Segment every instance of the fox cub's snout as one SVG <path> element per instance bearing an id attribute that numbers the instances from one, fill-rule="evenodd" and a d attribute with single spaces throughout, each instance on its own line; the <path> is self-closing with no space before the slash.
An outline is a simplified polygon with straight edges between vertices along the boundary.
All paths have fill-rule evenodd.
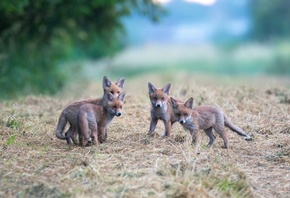
<path id="1" fill-rule="evenodd" d="M 179 119 L 179 123 L 182 124 L 184 124 L 186 121 L 183 119 Z"/>

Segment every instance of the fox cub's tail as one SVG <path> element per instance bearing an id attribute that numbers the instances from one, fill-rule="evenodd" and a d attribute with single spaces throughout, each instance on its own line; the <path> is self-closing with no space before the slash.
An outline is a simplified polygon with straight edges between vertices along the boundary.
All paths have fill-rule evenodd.
<path id="1" fill-rule="evenodd" d="M 62 112 L 59 118 L 58 125 L 57 123 L 56 133 L 55 133 L 57 138 L 62 139 L 62 140 L 67 139 L 63 134 L 63 132 L 67 122 L 67 120 L 63 112 Z"/>
<path id="2" fill-rule="evenodd" d="M 252 137 L 247 134 L 247 133 L 237 126 L 232 123 L 228 117 L 224 115 L 224 122 L 225 126 L 229 128 L 233 131 L 237 133 L 241 136 L 244 136 L 245 138 L 245 140 L 250 141 L 252 140 Z"/>

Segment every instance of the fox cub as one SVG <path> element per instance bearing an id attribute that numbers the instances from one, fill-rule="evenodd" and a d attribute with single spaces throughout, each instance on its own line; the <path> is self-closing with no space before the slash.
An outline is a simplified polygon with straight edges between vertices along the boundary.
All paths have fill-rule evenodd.
<path id="1" fill-rule="evenodd" d="M 98 142 L 102 143 L 105 141 L 107 125 L 112 121 L 115 116 L 119 117 L 122 113 L 122 106 L 124 102 L 126 92 L 123 92 L 115 98 L 110 92 L 107 92 L 104 99 L 103 106 L 91 104 L 85 104 L 81 106 L 78 112 L 79 140 L 81 146 L 84 146 L 91 142 L 96 145 Z"/>
<path id="2" fill-rule="evenodd" d="M 60 116 L 58 122 L 55 133 L 57 138 L 64 140 L 68 140 L 67 141 L 68 144 L 72 144 L 72 140 L 76 145 L 77 143 L 78 126 L 77 123 L 77 114 L 80 107 L 85 104 L 103 105 L 104 97 L 105 99 L 105 94 L 109 92 L 113 94 L 115 97 L 119 95 L 121 93 L 124 86 L 125 78 L 120 78 L 116 83 L 112 83 L 108 78 L 109 77 L 105 76 L 104 75 L 102 83 L 104 94 L 102 98 L 92 99 L 90 99 L 79 101 L 74 102 L 70 104 L 62 111 Z M 65 135 L 63 135 L 64 130 L 67 123 L 68 122 L 69 122 L 70 126 L 68 130 L 65 133 Z"/>
<path id="3" fill-rule="evenodd" d="M 194 104 L 193 98 L 189 98 L 185 103 L 180 103 L 171 97 L 171 99 L 173 112 L 177 118 L 179 123 L 187 130 L 189 130 L 192 136 L 192 142 L 198 145 L 200 140 L 200 134 L 199 129 L 203 129 L 208 136 L 210 140 L 207 147 L 211 147 L 215 141 L 215 137 L 213 133 L 213 129 L 221 136 L 224 142 L 224 148 L 228 148 L 229 146 L 228 140 L 227 136 L 225 132 L 225 126 L 237 133 L 241 136 L 244 136 L 246 140 L 253 140 L 250 136 L 240 128 L 234 125 L 226 115 L 222 111 L 222 110 L 214 106 L 201 106 L 193 108 L 193 102 Z"/>
<path id="4" fill-rule="evenodd" d="M 148 85 L 148 90 L 149 96 L 151 103 L 151 114 L 150 125 L 149 134 L 150 136 L 154 136 L 155 132 L 155 130 L 158 120 L 162 120 L 164 124 L 165 128 L 165 133 L 164 131 L 163 137 L 168 136 L 170 136 L 171 130 L 172 125 L 177 121 L 177 117 L 174 114 L 172 110 L 172 106 L 171 101 L 169 98 L 169 92 L 171 85 L 170 83 L 167 84 L 161 89 L 156 88 L 153 84 L 149 82 Z"/>

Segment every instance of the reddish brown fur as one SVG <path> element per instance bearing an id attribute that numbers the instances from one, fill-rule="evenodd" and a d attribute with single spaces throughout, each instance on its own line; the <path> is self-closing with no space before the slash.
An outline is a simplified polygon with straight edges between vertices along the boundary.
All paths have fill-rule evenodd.
<path id="1" fill-rule="evenodd" d="M 213 133 L 213 129 L 221 136 L 224 142 L 224 147 L 227 148 L 229 147 L 228 143 L 228 139 L 225 130 L 225 126 L 236 132 L 240 135 L 246 137 L 246 140 L 251 140 L 252 138 L 241 129 L 233 124 L 228 117 L 224 114 L 222 110 L 214 106 L 201 106 L 193 108 L 193 98 L 189 98 L 185 103 L 180 103 L 175 100 L 171 97 L 172 105 L 174 113 L 178 119 L 178 121 L 185 129 L 190 131 L 192 138 L 193 143 L 199 144 L 200 140 L 200 129 L 204 130 L 210 139 L 210 141 L 208 144 L 209 147 L 213 145 L 215 138 Z"/>
<path id="2" fill-rule="evenodd" d="M 90 99 L 79 101 L 74 102 L 70 104 L 62 111 L 60 116 L 59 119 L 56 130 L 56 136 L 60 139 L 66 139 L 68 144 L 72 144 L 71 138 L 76 145 L 77 143 L 78 126 L 77 123 L 77 113 L 80 107 L 85 104 L 103 105 L 103 99 L 105 95 L 105 93 L 110 92 L 115 96 L 118 96 L 122 91 L 124 84 L 125 79 L 124 78 L 120 78 L 116 83 L 112 83 L 106 76 L 104 76 L 102 84 L 103 86 L 104 94 L 102 98 L 92 99 Z M 68 122 L 69 122 L 70 126 L 68 130 L 65 133 L 65 137 L 63 134 L 64 129 L 67 123 Z"/>
<path id="3" fill-rule="evenodd" d="M 149 82 L 148 84 L 148 88 L 149 96 L 151 103 L 151 117 L 149 133 L 150 136 L 154 136 L 155 132 L 155 130 L 158 120 L 162 120 L 164 124 L 165 128 L 165 132 L 164 132 L 163 136 L 170 136 L 171 132 L 172 125 L 177 121 L 177 119 L 174 114 L 172 110 L 172 107 L 171 102 L 169 98 L 169 92 L 171 84 L 169 83 L 165 85 L 162 89 L 157 89 L 153 84 Z"/>
<path id="4" fill-rule="evenodd" d="M 107 126 L 112 120 L 116 116 L 120 116 L 122 113 L 122 107 L 124 100 L 125 96 L 125 92 L 121 93 L 116 99 L 109 91 L 106 95 L 107 98 L 103 101 L 103 106 L 91 104 L 85 104 L 81 106 L 78 112 L 79 140 L 81 146 L 86 146 L 88 142 L 91 138 L 93 144 L 97 144 L 98 142 L 103 143 L 106 139 L 106 130 Z"/>

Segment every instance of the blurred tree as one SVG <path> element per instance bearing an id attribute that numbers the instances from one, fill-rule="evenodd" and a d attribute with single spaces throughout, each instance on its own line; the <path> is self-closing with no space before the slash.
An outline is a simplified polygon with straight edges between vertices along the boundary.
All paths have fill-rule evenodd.
<path id="1" fill-rule="evenodd" d="M 260 41 L 271 41 L 274 45 L 275 52 L 273 60 L 269 64 L 268 68 L 269 73 L 274 74 L 285 75 L 290 74 L 289 42 L 290 34 L 290 10 L 289 12 L 290 4 L 290 0 L 276 0 L 274 1 L 256 0 L 251 1 L 251 9 L 253 21 L 253 25 L 252 34 L 253 38 Z"/>
<path id="2" fill-rule="evenodd" d="M 69 0 L 10 0 L 8 1 L 0 1 L 0 97 L 6 97 L 17 96 L 20 92 L 21 94 L 34 93 L 54 93 L 61 88 L 65 81 L 65 74 L 60 72 L 58 62 L 70 53 L 72 48 L 79 48 L 83 53 L 88 54 L 92 57 L 97 58 L 111 54 L 120 48 L 121 44 L 120 40 L 123 35 L 121 19 L 136 11 L 156 22 L 163 12 L 158 5 L 153 4 L 151 0 L 77 0 L 73 1 Z"/>
<path id="3" fill-rule="evenodd" d="M 253 22 L 253 38 L 260 40 L 265 40 L 289 37 L 290 33 L 290 14 L 289 10 L 290 6 L 290 0 L 277 0 L 273 1 L 257 0 L 250 1 L 251 5 L 251 11 Z"/>

